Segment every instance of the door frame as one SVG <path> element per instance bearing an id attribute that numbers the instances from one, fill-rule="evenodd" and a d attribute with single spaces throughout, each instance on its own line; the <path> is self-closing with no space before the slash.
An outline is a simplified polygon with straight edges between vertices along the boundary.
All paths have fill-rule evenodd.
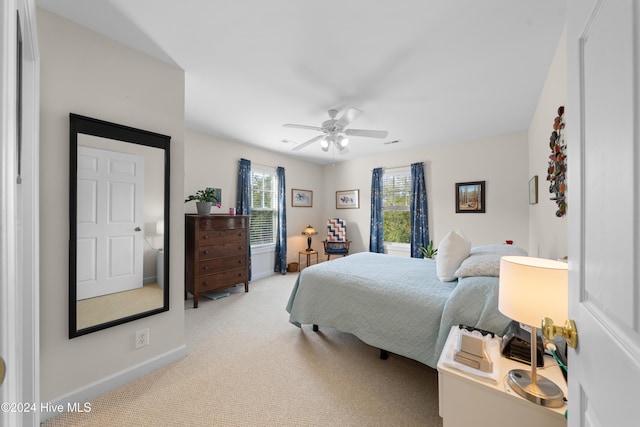
<path id="1" fill-rule="evenodd" d="M 0 268 L 0 354 L 7 362 L 7 372 L 5 381 L 0 387 L 0 399 L 4 402 L 32 402 L 34 411 L 24 412 L 0 412 L 0 425 L 31 426 L 39 425 L 39 240 L 39 54 L 37 41 L 36 8 L 34 0 L 6 0 L 0 7 L 0 62 L 0 90 L 3 95 L 0 101 L 0 184 L 2 195 L 0 202 Z M 18 183 L 17 116 L 17 21 L 19 13 L 22 39 L 22 76 L 21 177 L 21 183 Z"/>

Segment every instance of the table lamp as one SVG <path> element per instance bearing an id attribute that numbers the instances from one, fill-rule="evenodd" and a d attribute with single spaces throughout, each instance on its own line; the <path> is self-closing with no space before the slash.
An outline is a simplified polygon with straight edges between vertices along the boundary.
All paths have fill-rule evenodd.
<path id="1" fill-rule="evenodd" d="M 307 247 L 306 251 L 309 252 L 314 251 L 311 247 L 312 237 L 310 236 L 315 235 L 319 234 L 318 233 L 311 225 L 309 225 L 303 230 L 302 234 L 307 236 L 308 247 Z"/>
<path id="2" fill-rule="evenodd" d="M 568 318 L 568 277 L 567 264 L 562 262 L 532 257 L 512 256 L 504 256 L 500 262 L 499 291 L 499 311 L 514 320 L 531 327 L 531 371 L 516 369 L 509 372 L 507 378 L 509 386 L 517 393 L 528 400 L 547 407 L 561 407 L 564 403 L 563 392 L 556 384 L 536 372 L 537 358 L 536 345 L 537 327 L 545 317 L 564 320 Z"/>

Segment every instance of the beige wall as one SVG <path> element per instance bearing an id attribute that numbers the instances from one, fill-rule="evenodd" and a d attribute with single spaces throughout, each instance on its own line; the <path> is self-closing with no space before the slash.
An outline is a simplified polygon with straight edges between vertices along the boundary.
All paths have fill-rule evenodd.
<path id="1" fill-rule="evenodd" d="M 144 371 L 144 367 L 171 355 L 184 353 L 183 268 L 183 229 L 184 75 L 183 71 L 167 65 L 41 9 L 37 9 L 38 27 L 41 58 L 40 187 L 40 271 L 41 401 L 45 402 L 68 397 L 80 398 L 93 385 L 106 381 L 111 387 Z M 68 268 L 69 116 L 71 112 L 171 136 L 171 218 L 170 311 L 73 339 L 68 339 Z M 135 331 L 149 327 L 150 345 L 139 349 L 134 348 Z"/>
<path id="2" fill-rule="evenodd" d="M 213 206 L 212 213 L 229 213 L 229 207 L 235 207 L 236 202 L 238 163 L 241 158 L 249 159 L 254 166 L 264 165 L 274 168 L 280 166 L 285 167 L 285 176 L 287 207 L 287 236 L 288 262 L 298 261 L 298 251 L 306 248 L 306 237 L 300 234 L 308 223 L 318 227 L 325 223 L 322 194 L 326 191 L 322 166 L 247 145 L 229 141 L 207 135 L 191 130 L 186 130 L 185 165 L 185 197 L 204 187 L 213 187 L 222 188 L 222 206 L 219 210 Z M 291 188 L 313 190 L 313 206 L 309 208 L 305 207 L 291 207 Z M 187 202 L 184 209 L 185 213 L 195 213 L 195 202 Z M 319 236 L 315 236 L 313 247 L 318 250 L 321 245 Z M 271 262 L 270 271 L 274 270 Z"/>
<path id="3" fill-rule="evenodd" d="M 229 207 L 235 206 L 236 197 L 238 160 L 243 157 L 260 164 L 285 167 L 287 195 L 288 261 L 298 261 L 298 250 L 306 248 L 306 238 L 299 233 L 310 223 L 321 233 L 313 238 L 313 248 L 320 249 L 327 218 L 340 217 L 347 220 L 352 252 L 368 251 L 369 239 L 371 170 L 377 166 L 388 167 L 408 166 L 417 161 L 424 161 L 428 200 L 429 218 L 431 237 L 436 244 L 452 229 L 462 230 L 472 241 L 474 245 L 501 243 L 508 239 L 526 249 L 528 245 L 527 131 L 516 132 L 447 145 L 440 145 L 405 151 L 394 149 L 384 156 L 364 158 L 334 165 L 320 166 L 260 149 L 187 130 L 185 156 L 186 163 L 185 196 L 205 186 L 223 188 L 222 213 L 228 212 Z M 486 214 L 455 214 L 455 182 L 486 181 Z M 360 189 L 360 209 L 335 209 L 335 191 Z M 313 190 L 313 208 L 291 208 L 291 188 Z M 195 212 L 194 201 L 185 205 L 185 212 Z"/>
<path id="4" fill-rule="evenodd" d="M 535 111 L 528 131 L 529 180 L 536 174 L 538 178 L 538 204 L 529 205 L 529 246 L 528 250 L 530 255 L 544 258 L 557 259 L 567 255 L 567 217 L 558 218 L 555 214 L 557 207 L 556 203 L 550 200 L 551 194 L 548 190 L 549 184 L 546 180 L 548 163 L 548 158 L 550 154 L 549 141 L 558 107 L 566 104 L 567 94 L 566 59 L 566 29 L 562 34 Z M 571 183 L 567 182 L 567 191 L 571 193 Z M 568 146 L 569 157 L 571 150 Z M 571 206 L 566 207 L 570 210 Z"/>
<path id="5" fill-rule="evenodd" d="M 403 151 L 393 147 L 387 155 L 364 158 L 325 167 L 325 184 L 327 189 L 323 202 L 325 217 L 340 216 L 348 221 L 348 231 L 354 252 L 367 251 L 369 246 L 371 170 L 376 167 L 390 168 L 406 166 L 419 161 L 424 162 L 428 202 L 430 237 L 436 246 L 449 231 L 455 229 L 462 230 L 474 246 L 492 243 L 502 243 L 508 239 L 526 249 L 528 245 L 527 222 L 527 158 L 526 131 L 521 131 L 451 144 L 431 146 L 420 149 Z M 455 213 L 455 182 L 486 181 L 486 214 Z M 360 189 L 360 209 L 335 209 L 335 190 Z"/>

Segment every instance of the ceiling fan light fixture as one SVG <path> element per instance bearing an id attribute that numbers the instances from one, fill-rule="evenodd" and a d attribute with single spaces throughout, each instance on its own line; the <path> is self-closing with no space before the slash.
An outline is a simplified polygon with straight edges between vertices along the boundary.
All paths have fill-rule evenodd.
<path id="1" fill-rule="evenodd" d="M 339 136 L 338 137 L 336 143 L 339 149 L 342 150 L 348 145 L 349 141 L 349 139 L 348 138 L 341 135 Z"/>
<path id="2" fill-rule="evenodd" d="M 297 151 L 316 142 L 320 142 L 321 148 L 324 152 L 329 151 L 330 146 L 336 148 L 343 154 L 348 152 L 347 147 L 349 143 L 347 135 L 362 137 L 379 138 L 386 138 L 388 133 L 387 131 L 360 129 L 347 129 L 350 123 L 362 115 L 363 111 L 353 108 L 346 108 L 339 118 L 336 118 L 338 114 L 338 110 L 332 109 L 328 111 L 330 119 L 324 121 L 320 127 L 314 126 L 295 124 L 284 124 L 285 127 L 319 131 L 324 133 L 295 146 L 292 150 Z"/>

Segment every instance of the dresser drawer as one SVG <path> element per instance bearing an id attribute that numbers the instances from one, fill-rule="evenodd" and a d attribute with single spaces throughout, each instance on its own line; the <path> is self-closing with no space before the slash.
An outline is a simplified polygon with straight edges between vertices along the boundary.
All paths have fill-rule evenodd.
<path id="1" fill-rule="evenodd" d="M 240 268 L 244 268 L 246 265 L 246 258 L 243 254 L 242 256 L 231 257 L 212 259 L 213 260 L 200 261 L 198 265 L 198 275 L 202 275 L 202 276 L 227 270 Z"/>
<path id="2" fill-rule="evenodd" d="M 209 245 L 215 243 L 223 243 L 236 241 L 245 242 L 247 237 L 247 229 L 219 229 L 207 230 L 199 229 L 196 234 L 196 245 Z"/>
<path id="3" fill-rule="evenodd" d="M 246 257 L 247 251 L 247 247 L 246 242 L 232 242 L 228 243 L 224 243 L 207 246 L 198 247 L 199 261 L 208 260 L 216 258 L 238 256 L 242 255 Z"/>
<path id="4" fill-rule="evenodd" d="M 218 289 L 226 287 L 230 287 L 236 284 L 246 282 L 247 280 L 246 268 L 241 268 L 199 277 L 198 282 L 198 287 L 200 292 L 204 292 L 208 290 Z"/>
<path id="5" fill-rule="evenodd" d="M 228 229 L 244 228 L 248 228 L 247 219 L 246 217 L 237 216 L 220 216 L 212 215 L 206 218 L 200 218 L 198 222 L 198 226 L 200 230 Z"/>

